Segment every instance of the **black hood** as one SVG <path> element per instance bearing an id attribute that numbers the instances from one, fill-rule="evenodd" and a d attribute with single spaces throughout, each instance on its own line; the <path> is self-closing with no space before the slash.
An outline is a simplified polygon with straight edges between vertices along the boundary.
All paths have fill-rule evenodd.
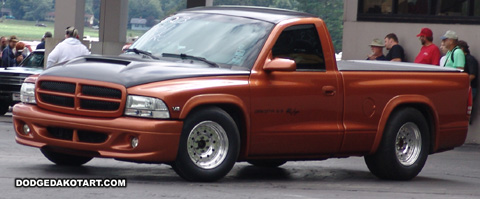
<path id="1" fill-rule="evenodd" d="M 251 71 L 226 69 L 216 68 L 212 68 L 202 63 L 194 63 L 172 62 L 161 60 L 152 60 L 144 59 L 128 56 L 119 56 L 115 57 L 97 56 L 93 55 L 78 58 L 64 64 L 52 67 L 44 71 L 41 75 L 67 77 L 109 82 L 123 85 L 128 88 L 134 86 L 153 82 L 183 78 L 210 76 L 241 75 L 249 75 Z"/>

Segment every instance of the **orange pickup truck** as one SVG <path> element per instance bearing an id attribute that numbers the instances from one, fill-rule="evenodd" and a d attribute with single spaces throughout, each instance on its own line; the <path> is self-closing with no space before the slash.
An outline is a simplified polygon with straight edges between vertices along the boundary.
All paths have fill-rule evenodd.
<path id="1" fill-rule="evenodd" d="M 319 18 L 309 14 L 277 9 L 246 7 L 210 7 L 189 9 L 167 18 L 146 33 L 121 56 L 85 56 L 48 69 L 39 75 L 27 78 L 21 88 L 21 101 L 13 109 L 13 121 L 18 143 L 39 148 L 48 159 L 59 165 L 82 165 L 96 156 L 134 162 L 170 164 L 183 179 L 194 181 L 215 181 L 225 176 L 236 162 L 245 161 L 257 166 L 277 167 L 289 161 L 364 156 L 371 173 L 383 179 L 406 180 L 414 178 L 422 169 L 429 154 L 445 151 L 463 144 L 467 134 L 469 114 L 469 86 L 467 74 L 458 70 L 418 64 L 374 61 L 336 61 L 331 39 L 324 22 Z"/>

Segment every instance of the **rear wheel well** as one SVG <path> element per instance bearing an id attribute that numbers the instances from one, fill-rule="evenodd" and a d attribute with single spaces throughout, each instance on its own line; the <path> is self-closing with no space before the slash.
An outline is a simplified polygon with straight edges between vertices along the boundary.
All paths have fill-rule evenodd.
<path id="1" fill-rule="evenodd" d="M 423 116 L 426 120 L 428 124 L 430 137 L 430 146 L 429 153 L 433 153 L 435 148 L 435 142 L 436 136 L 435 131 L 436 133 L 435 125 L 436 127 L 435 122 L 434 113 L 433 111 L 428 105 L 424 104 L 412 103 L 408 103 L 410 104 L 404 104 L 400 105 L 394 109 L 390 115 L 395 112 L 402 109 L 409 107 L 415 108 L 416 109 L 421 112 Z"/>
<path id="2" fill-rule="evenodd" d="M 246 115 L 245 117 L 243 110 L 240 107 L 233 104 L 204 104 L 194 108 L 188 113 L 186 117 L 199 110 L 203 109 L 207 109 L 210 107 L 218 107 L 227 112 L 234 120 L 236 124 L 240 134 L 240 144 L 241 146 L 239 158 L 242 159 L 244 156 L 246 148 L 247 140 Z"/>

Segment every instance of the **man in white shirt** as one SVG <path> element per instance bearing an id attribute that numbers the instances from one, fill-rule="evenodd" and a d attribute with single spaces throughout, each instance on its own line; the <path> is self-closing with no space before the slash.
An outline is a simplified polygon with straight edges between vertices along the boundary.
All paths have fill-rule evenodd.
<path id="1" fill-rule="evenodd" d="M 65 40 L 59 43 L 48 56 L 47 63 L 47 68 L 48 68 L 58 63 L 62 63 L 83 55 L 89 55 L 90 53 L 88 49 L 77 39 L 78 35 L 78 30 L 71 26 L 66 28 Z"/>

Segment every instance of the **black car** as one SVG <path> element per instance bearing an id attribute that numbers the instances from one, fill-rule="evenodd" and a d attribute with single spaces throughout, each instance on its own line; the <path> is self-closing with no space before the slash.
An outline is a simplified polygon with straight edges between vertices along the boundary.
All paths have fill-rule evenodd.
<path id="1" fill-rule="evenodd" d="M 8 111 L 10 106 L 20 101 L 20 89 L 23 82 L 25 78 L 31 75 L 35 74 L 39 74 L 44 68 L 44 49 L 39 49 L 41 50 L 36 50 L 26 57 L 19 66 L 15 67 L 10 67 L 0 68 L 0 115 L 4 115 Z"/>

